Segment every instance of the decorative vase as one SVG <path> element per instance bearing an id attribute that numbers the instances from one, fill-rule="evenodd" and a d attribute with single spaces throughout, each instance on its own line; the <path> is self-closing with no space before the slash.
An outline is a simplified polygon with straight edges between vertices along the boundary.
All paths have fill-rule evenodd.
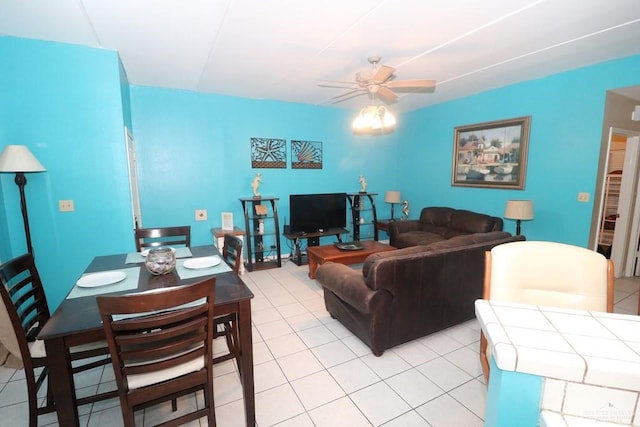
<path id="1" fill-rule="evenodd" d="M 175 268 L 176 260 L 174 251 L 168 247 L 161 247 L 149 250 L 146 258 L 145 265 L 149 272 L 154 275 L 163 275 L 171 272 Z"/>

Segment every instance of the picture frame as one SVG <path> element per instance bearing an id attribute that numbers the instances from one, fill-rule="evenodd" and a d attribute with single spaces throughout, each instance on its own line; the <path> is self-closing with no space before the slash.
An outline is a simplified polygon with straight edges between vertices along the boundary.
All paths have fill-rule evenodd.
<path id="1" fill-rule="evenodd" d="M 511 189 L 523 190 L 525 186 L 527 159 L 531 119 L 531 115 L 515 118 L 454 127 L 454 146 L 452 170 L 452 186 Z"/>
<path id="2" fill-rule="evenodd" d="M 221 214 L 222 230 L 233 230 L 234 228 L 233 217 L 233 213 L 231 212 L 222 212 Z"/>

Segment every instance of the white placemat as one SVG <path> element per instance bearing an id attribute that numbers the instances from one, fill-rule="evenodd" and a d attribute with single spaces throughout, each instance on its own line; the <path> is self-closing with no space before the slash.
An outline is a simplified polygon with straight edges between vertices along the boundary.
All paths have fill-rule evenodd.
<path id="1" fill-rule="evenodd" d="M 187 259 L 181 259 L 177 260 L 176 267 L 176 271 L 181 279 L 185 279 L 204 276 L 222 273 L 227 272 L 232 270 L 223 260 L 217 265 L 212 267 L 199 269 L 189 269 L 184 267 L 184 263 Z M 195 259 L 194 257 L 189 259 Z"/>
<path id="2" fill-rule="evenodd" d="M 67 297 L 69 299 L 110 293 L 123 291 L 134 290 L 138 288 L 139 277 L 140 273 L 140 266 L 116 270 L 113 271 L 121 271 L 126 273 L 127 277 L 122 281 L 117 283 L 95 287 L 85 288 L 74 285 L 74 287 Z M 92 273 L 88 273 L 82 276 L 86 276 L 88 274 L 94 274 Z"/>
<path id="3" fill-rule="evenodd" d="M 142 256 L 139 252 L 135 252 L 127 254 L 125 262 L 127 264 L 136 263 L 140 263 L 144 262 L 146 258 Z M 192 256 L 192 254 L 189 247 L 177 247 L 176 250 L 176 258 L 187 258 Z"/>

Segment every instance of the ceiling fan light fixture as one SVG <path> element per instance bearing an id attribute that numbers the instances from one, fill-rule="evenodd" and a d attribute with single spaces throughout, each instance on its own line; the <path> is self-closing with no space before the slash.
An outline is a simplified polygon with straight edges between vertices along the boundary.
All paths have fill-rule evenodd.
<path id="1" fill-rule="evenodd" d="M 395 130 L 396 122 L 395 116 L 385 107 L 372 105 L 363 108 L 355 118 L 352 124 L 353 132 L 357 135 L 379 135 L 391 133 Z"/>

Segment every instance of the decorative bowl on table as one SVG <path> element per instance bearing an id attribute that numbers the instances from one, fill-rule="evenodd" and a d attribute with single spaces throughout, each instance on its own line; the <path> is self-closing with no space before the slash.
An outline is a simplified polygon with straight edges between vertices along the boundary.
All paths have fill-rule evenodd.
<path id="1" fill-rule="evenodd" d="M 158 247 L 160 248 L 150 249 L 146 257 L 145 264 L 148 271 L 154 275 L 163 275 L 169 273 L 175 269 L 176 261 L 175 252 L 169 247 Z"/>

